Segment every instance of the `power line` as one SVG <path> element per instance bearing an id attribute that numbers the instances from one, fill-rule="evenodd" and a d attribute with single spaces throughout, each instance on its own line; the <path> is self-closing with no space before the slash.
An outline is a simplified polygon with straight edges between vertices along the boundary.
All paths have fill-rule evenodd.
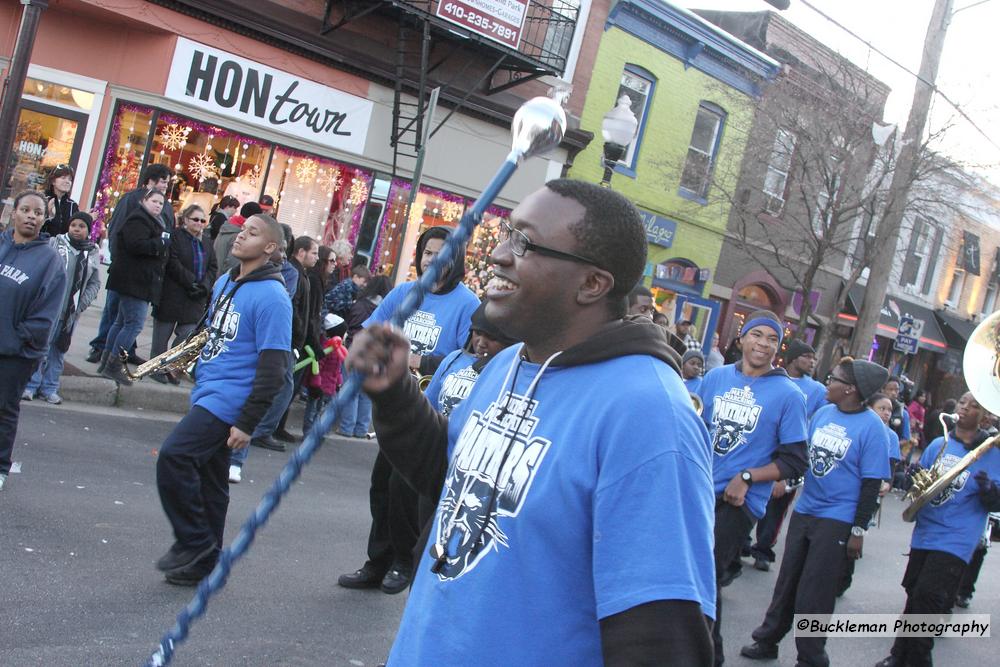
<path id="1" fill-rule="evenodd" d="M 863 44 L 887 60 L 926 85 L 944 100 L 984 138 L 999 151 L 1000 145 L 991 138 L 958 104 L 954 102 L 934 83 L 925 79 L 902 64 L 847 27 L 812 4 L 807 0 L 800 0 L 801 3 Z M 983 0 L 960 9 L 967 9 L 979 4 L 983 4 L 990 0 Z"/>

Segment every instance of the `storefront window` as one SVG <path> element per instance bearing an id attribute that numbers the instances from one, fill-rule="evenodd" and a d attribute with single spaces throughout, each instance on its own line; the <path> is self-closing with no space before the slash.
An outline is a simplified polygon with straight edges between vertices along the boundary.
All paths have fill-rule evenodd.
<path id="1" fill-rule="evenodd" d="M 365 170 L 317 156 L 276 147 L 264 191 L 275 200 L 275 216 L 282 222 L 290 225 L 296 236 L 309 235 L 326 244 L 337 238 L 348 238 L 353 244 L 356 240 L 371 186 L 372 174 Z"/>
<path id="2" fill-rule="evenodd" d="M 159 113 L 149 163 L 168 165 L 174 172 L 173 183 L 168 193 L 176 212 L 191 204 L 198 204 L 207 212 L 223 195 L 235 196 L 241 204 L 258 200 L 271 150 L 270 144 L 217 127 L 203 124 L 188 118 L 165 113 Z"/>
<path id="3" fill-rule="evenodd" d="M 394 263 L 397 257 L 401 265 L 396 273 L 397 282 L 417 278 L 414 254 L 417 239 L 422 232 L 433 226 L 456 227 L 465 211 L 472 202 L 464 197 L 424 186 L 420 186 L 407 221 L 406 210 L 411 187 L 407 181 L 395 180 L 392 184 L 383 217 L 379 239 L 373 253 L 385 273 L 392 273 L 395 268 Z M 466 284 L 480 295 L 492 274 L 488 259 L 498 242 L 499 220 L 508 218 L 510 210 L 497 206 L 490 206 L 467 248 L 466 263 Z"/>
<path id="4" fill-rule="evenodd" d="M 42 190 L 49 171 L 61 164 L 71 165 L 75 156 L 74 151 L 82 134 L 82 119 L 68 118 L 41 110 L 25 106 L 20 110 L 13 150 L 14 163 L 9 182 L 9 190 L 12 194 L 31 189 Z"/>
<path id="5" fill-rule="evenodd" d="M 122 195 L 137 187 L 143 159 L 150 139 L 150 133 L 154 111 L 150 108 L 129 104 L 120 104 L 113 120 L 105 153 L 92 212 L 95 222 L 92 233 L 95 239 L 99 237 Z"/>
<path id="6" fill-rule="evenodd" d="M 35 78 L 27 77 L 23 88 L 23 95 L 56 102 L 80 109 L 88 112 L 93 109 L 94 93 Z"/>

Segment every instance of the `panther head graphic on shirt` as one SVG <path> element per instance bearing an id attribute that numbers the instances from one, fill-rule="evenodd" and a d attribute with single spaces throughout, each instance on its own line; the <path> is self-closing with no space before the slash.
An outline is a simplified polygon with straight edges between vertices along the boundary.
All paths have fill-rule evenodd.
<path id="1" fill-rule="evenodd" d="M 433 353 L 436 348 L 443 328 L 438 324 L 434 313 L 419 310 L 404 322 L 404 333 L 411 342 L 411 353 L 423 356 Z"/>
<path id="2" fill-rule="evenodd" d="M 722 457 L 747 442 L 747 435 L 754 431 L 758 422 L 762 407 L 757 405 L 752 391 L 747 387 L 733 387 L 721 396 L 714 396 L 712 418 L 712 439 L 714 452 Z"/>
<path id="3" fill-rule="evenodd" d="M 808 453 L 810 468 L 814 476 L 818 478 L 824 477 L 834 470 L 847 453 L 852 443 L 851 439 L 847 437 L 846 430 L 843 426 L 833 423 L 827 423 L 817 429 L 810 440 L 808 446 Z"/>
<path id="4" fill-rule="evenodd" d="M 961 472 L 941 493 L 929 502 L 930 506 L 938 507 L 948 502 L 959 492 L 964 488 L 971 474 L 969 468 Z M 961 461 L 961 457 L 948 453 L 942 455 L 938 465 L 939 472 L 943 475 L 949 471 Z"/>
<path id="5" fill-rule="evenodd" d="M 508 538 L 499 524 L 499 517 L 517 517 L 552 441 L 532 435 L 540 421 L 533 414 L 539 403 L 508 392 L 481 412 L 472 412 L 457 439 L 445 482 L 445 491 L 436 513 L 437 534 L 447 538 L 446 559 L 436 575 L 442 580 L 456 579 L 471 571 L 488 555 L 508 546 Z"/>

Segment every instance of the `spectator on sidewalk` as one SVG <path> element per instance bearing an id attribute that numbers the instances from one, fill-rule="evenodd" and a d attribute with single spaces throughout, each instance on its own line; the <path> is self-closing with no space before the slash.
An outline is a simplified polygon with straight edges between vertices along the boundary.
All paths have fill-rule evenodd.
<path id="1" fill-rule="evenodd" d="M 209 221 L 210 238 L 213 243 L 215 241 L 223 224 L 225 224 L 238 210 L 240 206 L 240 202 L 237 198 L 230 195 L 225 195 L 213 208 L 210 214 Z"/>
<path id="2" fill-rule="evenodd" d="M 211 240 L 204 233 L 207 220 L 203 209 L 195 204 L 187 207 L 180 215 L 180 226 L 173 236 L 168 253 L 161 293 L 158 301 L 153 308 L 154 319 L 150 357 L 154 358 L 167 350 L 170 336 L 174 335 L 173 346 L 178 345 L 190 335 L 204 316 L 212 286 L 217 276 L 217 265 Z M 153 380 L 163 383 L 179 384 L 179 380 L 171 373 L 150 375 Z"/>
<path id="3" fill-rule="evenodd" d="M 705 372 L 712 370 L 725 364 L 725 360 L 723 355 L 719 348 L 720 337 L 717 332 L 713 334 L 712 344 L 705 361 Z"/>
<path id="4" fill-rule="evenodd" d="M 141 197 L 141 204 L 115 231 L 115 258 L 109 271 L 108 288 L 118 294 L 118 316 L 108 335 L 99 370 L 102 375 L 122 385 L 131 386 L 132 382 L 124 373 L 121 353 L 130 350 L 144 327 L 150 304 L 159 300 L 170 241 L 170 230 L 165 228 L 160 215 L 166 199 L 159 190 L 150 189 Z"/>
<path id="5" fill-rule="evenodd" d="M 74 176 L 74 170 L 68 165 L 60 164 L 49 173 L 45 181 L 44 192 L 47 199 L 47 218 L 40 231 L 53 237 L 67 233 L 70 221 L 79 210 L 78 204 L 70 197 Z"/>
<path id="6" fill-rule="evenodd" d="M 116 238 L 118 229 L 139 206 L 143 195 L 151 189 L 166 194 L 172 173 L 169 167 L 159 164 L 153 164 L 146 167 L 140 177 L 140 187 L 123 195 L 116 205 L 107 226 L 106 235 L 113 262 L 117 242 Z M 99 363 L 106 344 L 108 335 L 118 316 L 118 294 L 106 284 L 105 304 L 97 335 L 90 342 L 91 349 L 86 361 L 92 363 Z M 159 212 L 160 221 L 165 229 L 172 230 L 174 223 L 173 210 L 171 206 L 163 206 Z M 130 351 L 129 362 L 137 365 L 143 363 L 142 359 L 136 356 L 134 349 Z"/>
<path id="7" fill-rule="evenodd" d="M 392 288 L 390 280 L 385 275 L 379 275 L 372 278 L 361 292 L 358 299 L 351 308 L 347 318 L 346 347 L 350 348 L 352 338 L 362 330 L 364 322 L 368 319 Z M 363 438 L 367 436 L 371 422 L 371 401 L 364 392 L 358 392 L 354 399 L 343 407 L 337 428 L 337 433 L 345 437 Z"/>
<path id="8" fill-rule="evenodd" d="M 352 270 L 354 255 L 354 250 L 346 239 L 338 239 L 332 243 L 331 248 L 336 258 L 336 264 L 332 284 L 338 284 L 352 276 Z"/>
<path id="9" fill-rule="evenodd" d="M 17 430 L 21 396 L 37 364 L 47 354 L 51 328 L 58 318 L 66 281 L 66 275 L 57 253 L 39 233 L 45 218 L 46 202 L 42 195 L 34 190 L 20 193 L 14 200 L 10 226 L 0 236 L 0 318 L 0 399 L 0 490 L 4 488 L 12 463 L 12 453 Z"/>
<path id="10" fill-rule="evenodd" d="M 48 355 L 43 359 L 29 381 L 22 396 L 23 400 L 31 400 L 37 395 L 49 403 L 57 405 L 63 401 L 58 393 L 64 362 L 64 356 L 69 347 L 72 334 L 79 316 L 94 301 L 100 289 L 99 254 L 97 247 L 90 241 L 93 219 L 87 212 L 77 212 L 71 216 L 68 225 L 68 232 L 49 239 L 49 244 L 57 251 L 67 278 L 66 286 L 59 310 L 59 317 L 50 334 Z"/>
<path id="11" fill-rule="evenodd" d="M 324 306 L 327 311 L 346 319 L 359 294 L 371 278 L 371 274 L 367 266 L 357 266 L 350 270 L 350 277 L 334 284 L 326 293 L 324 297 Z"/>

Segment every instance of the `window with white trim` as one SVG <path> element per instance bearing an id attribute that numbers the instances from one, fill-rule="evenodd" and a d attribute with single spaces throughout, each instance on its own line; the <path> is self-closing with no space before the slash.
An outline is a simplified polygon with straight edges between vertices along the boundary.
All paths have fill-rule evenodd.
<path id="1" fill-rule="evenodd" d="M 819 185 L 816 193 L 815 208 L 812 218 L 812 226 L 814 233 L 818 236 L 823 236 L 832 221 L 834 211 L 841 184 L 842 159 L 837 155 L 829 155 L 829 178 L 824 178 Z"/>
<path id="2" fill-rule="evenodd" d="M 956 267 L 953 271 L 951 283 L 945 305 L 954 308 L 958 305 L 960 299 L 964 288 L 966 273 L 962 268 Z"/>
<path id="3" fill-rule="evenodd" d="M 686 159 L 681 177 L 680 186 L 681 190 L 700 199 L 706 197 L 710 184 L 712 172 L 717 156 L 725 114 L 721 108 L 703 101 L 698 110 Z"/>
<path id="4" fill-rule="evenodd" d="M 987 316 L 991 314 L 996 310 L 997 300 L 998 286 L 996 282 L 991 282 L 987 285 L 981 310 L 982 315 Z"/>
<path id="5" fill-rule="evenodd" d="M 783 209 L 791 163 L 797 138 L 793 132 L 787 130 L 779 129 L 776 135 L 773 147 L 768 162 L 763 189 L 765 196 L 765 209 L 767 213 L 776 216 L 780 215 Z"/>
<path id="6" fill-rule="evenodd" d="M 627 66 L 622 75 L 620 85 L 616 96 L 609 108 L 613 107 L 623 95 L 627 95 L 631 101 L 631 109 L 638 122 L 636 136 L 629 145 L 625 155 L 618 163 L 626 167 L 634 169 L 636 156 L 655 82 L 651 76 L 647 76 L 637 71 L 637 67 Z"/>

